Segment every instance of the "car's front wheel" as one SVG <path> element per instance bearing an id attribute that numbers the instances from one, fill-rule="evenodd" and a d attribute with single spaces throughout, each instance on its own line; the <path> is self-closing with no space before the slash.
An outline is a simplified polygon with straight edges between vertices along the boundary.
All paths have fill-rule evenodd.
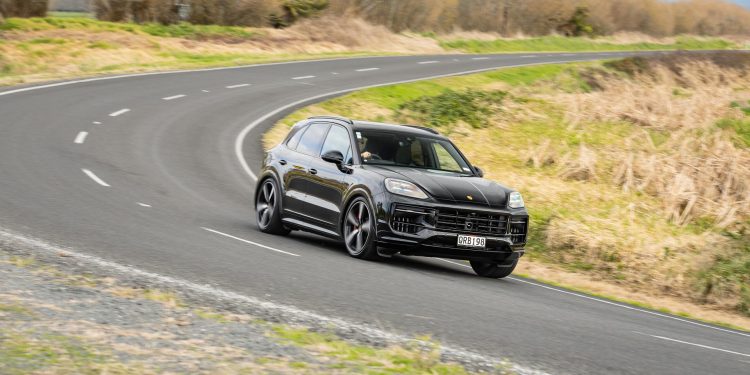
<path id="1" fill-rule="evenodd" d="M 343 223 L 343 231 L 345 245 L 350 255 L 356 258 L 373 260 L 381 258 L 377 252 L 377 248 L 375 238 L 376 231 L 375 226 L 375 217 L 368 200 L 363 197 L 357 197 L 347 207 Z"/>
<path id="2" fill-rule="evenodd" d="M 285 228 L 281 221 L 280 200 L 279 190 L 275 181 L 273 178 L 267 178 L 262 182 L 261 186 L 256 195 L 256 219 L 259 229 L 263 232 L 273 234 L 289 234 L 289 229 Z"/>
<path id="3" fill-rule="evenodd" d="M 471 261 L 470 263 L 472 268 L 478 276 L 498 279 L 506 277 L 510 275 L 514 270 L 518 262 L 518 258 L 509 264 L 500 264 L 492 262 Z"/>

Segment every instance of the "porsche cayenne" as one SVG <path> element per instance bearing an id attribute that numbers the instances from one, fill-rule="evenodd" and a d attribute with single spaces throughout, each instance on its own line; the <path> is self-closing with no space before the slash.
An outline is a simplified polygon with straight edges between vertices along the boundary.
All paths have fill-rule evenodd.
<path id="1" fill-rule="evenodd" d="M 476 273 L 483 277 L 500 278 L 510 275 L 523 254 L 527 236 L 529 217 L 520 193 L 484 178 L 482 170 L 472 165 L 450 140 L 430 128 L 357 121 L 336 117 L 319 116 L 310 118 L 295 124 L 283 142 L 266 153 L 255 192 L 256 220 L 260 230 L 267 233 L 286 234 L 291 230 L 303 230 L 341 240 L 351 256 L 364 259 L 375 259 L 400 254 L 468 260 Z"/>

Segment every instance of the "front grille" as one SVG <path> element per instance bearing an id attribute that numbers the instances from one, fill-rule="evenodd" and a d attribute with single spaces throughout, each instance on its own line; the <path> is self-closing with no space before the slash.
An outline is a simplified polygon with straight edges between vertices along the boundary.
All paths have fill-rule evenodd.
<path id="1" fill-rule="evenodd" d="M 396 232 L 408 234 L 418 234 L 421 230 L 429 228 L 442 231 L 466 234 L 497 236 L 509 236 L 513 244 L 524 244 L 526 240 L 528 218 L 513 218 L 505 214 L 480 212 L 469 210 L 460 210 L 444 208 L 430 208 L 415 206 L 407 206 L 399 204 L 394 208 L 390 221 L 391 228 Z"/>
<path id="2" fill-rule="evenodd" d="M 507 232 L 507 224 L 508 216 L 500 214 L 493 214 L 468 211 L 443 209 L 439 209 L 437 213 L 436 228 L 442 230 L 465 233 L 469 233 L 493 235 L 505 235 Z"/>

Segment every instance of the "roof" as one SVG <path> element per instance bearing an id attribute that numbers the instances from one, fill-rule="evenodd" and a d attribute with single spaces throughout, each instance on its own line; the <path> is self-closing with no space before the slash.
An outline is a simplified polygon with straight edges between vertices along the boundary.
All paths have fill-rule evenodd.
<path id="1" fill-rule="evenodd" d="M 442 137 L 438 132 L 433 129 L 425 127 L 410 125 L 401 125 L 364 121 L 354 121 L 352 127 L 355 130 L 367 130 L 390 131 L 420 135 L 433 137 L 437 136 Z"/>

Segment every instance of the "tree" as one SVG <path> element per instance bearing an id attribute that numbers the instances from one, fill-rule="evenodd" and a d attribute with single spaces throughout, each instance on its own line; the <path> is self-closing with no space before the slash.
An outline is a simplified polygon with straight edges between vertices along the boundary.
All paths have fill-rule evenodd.
<path id="1" fill-rule="evenodd" d="M 589 10 L 585 7 L 577 7 L 569 20 L 558 27 L 558 31 L 569 37 L 592 36 L 594 33 L 594 29 L 589 20 Z"/>

